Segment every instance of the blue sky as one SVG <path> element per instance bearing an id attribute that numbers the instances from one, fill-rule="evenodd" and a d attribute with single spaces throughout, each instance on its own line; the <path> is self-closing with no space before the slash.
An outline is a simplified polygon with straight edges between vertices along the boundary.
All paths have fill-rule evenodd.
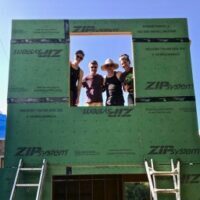
<path id="1" fill-rule="evenodd" d="M 191 53 L 195 88 L 198 114 L 200 115 L 200 84 L 197 82 L 200 77 L 200 61 L 199 57 L 200 47 L 200 41 L 199 37 L 200 33 L 200 16 L 199 12 L 200 4 L 199 0 L 173 0 L 164 1 L 162 0 L 155 0 L 151 1 L 145 0 L 141 0 L 137 1 L 133 0 L 117 0 L 113 1 L 109 0 L 79 0 L 75 1 L 69 0 L 34 0 L 30 1 L 24 0 L 20 0 L 16 1 L 12 0 L 2 0 L 0 6 L 0 11 L 1 15 L 0 22 L 0 91 L 0 111 L 6 114 L 6 103 L 8 76 L 9 56 L 11 28 L 11 20 L 14 19 L 106 19 L 113 18 L 111 19 L 138 18 L 188 18 L 189 32 L 189 36 L 192 42 L 191 45 Z"/>

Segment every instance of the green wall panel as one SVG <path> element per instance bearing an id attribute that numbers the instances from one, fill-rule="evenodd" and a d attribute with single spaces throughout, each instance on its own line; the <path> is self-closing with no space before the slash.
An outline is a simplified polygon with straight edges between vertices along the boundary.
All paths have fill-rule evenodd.
<path id="1" fill-rule="evenodd" d="M 162 103 L 138 103 L 135 108 L 116 107 L 110 108 L 70 108 L 67 103 L 59 104 L 25 104 L 21 105 L 17 104 L 9 106 L 8 127 L 8 132 L 12 133 L 7 138 L 6 161 L 7 166 L 14 165 L 21 156 L 27 159 L 36 160 L 44 157 L 48 158 L 48 163 L 59 163 L 69 165 L 77 164 L 100 165 L 142 164 L 145 158 L 149 158 L 153 157 L 161 162 L 168 162 L 170 158 L 178 158 L 186 162 L 198 162 L 200 151 L 199 145 L 200 141 L 195 139 L 197 135 L 195 110 L 195 106 L 193 102 L 172 102 Z M 121 115 L 117 116 L 120 110 Z"/>
<path id="2" fill-rule="evenodd" d="M 69 86 L 69 79 L 68 68 L 67 62 L 69 62 L 69 54 L 68 56 L 69 49 L 68 45 L 64 44 L 39 44 L 13 44 L 11 47 L 10 73 L 9 80 L 9 90 L 8 98 L 17 98 L 40 97 L 67 97 L 67 89 Z"/>
<path id="3" fill-rule="evenodd" d="M 8 112 L 6 142 L 5 167 L 4 172 L 0 171 L 0 183 L 7 180 L 8 186 L 0 187 L 0 195 L 6 200 L 9 194 L 19 159 L 23 158 L 26 165 L 40 165 L 43 158 L 47 159 L 48 167 L 44 191 L 42 199 L 49 200 L 52 195 L 52 175 L 66 175 L 66 167 L 71 167 L 73 174 L 136 174 L 145 173 L 144 160 L 154 158 L 156 168 L 163 170 L 169 168 L 170 158 L 181 161 L 182 200 L 190 200 L 190 196 L 193 195 L 193 200 L 199 200 L 198 192 L 195 188 L 199 186 L 200 180 L 199 172 L 200 154 L 200 142 L 198 134 L 197 120 L 192 77 L 187 23 L 186 19 L 130 19 L 122 20 L 13 20 L 9 79 L 8 100 Z M 69 107 L 69 55 L 70 47 L 69 34 L 87 34 L 116 33 L 126 32 L 132 34 L 133 38 L 137 102 L 135 107 L 101 107 L 97 108 L 79 107 Z M 17 200 L 29 195 L 32 199 L 34 194 L 28 191 L 18 193 Z"/>
<path id="4" fill-rule="evenodd" d="M 65 39 L 66 35 L 69 31 L 68 23 L 63 20 L 13 20 L 12 27 L 12 39 L 47 39 L 45 38 L 52 39 Z"/>
<path id="5" fill-rule="evenodd" d="M 194 96 L 193 88 L 193 84 L 190 60 L 189 45 L 188 43 L 155 43 L 134 43 L 135 70 L 136 82 L 136 91 L 137 97 L 142 97 L 177 96 Z"/>
<path id="6" fill-rule="evenodd" d="M 186 19 L 131 19 L 126 19 L 112 20 L 108 19 L 110 20 L 70 20 L 69 22 L 70 28 L 70 32 L 76 33 L 80 33 L 97 32 L 95 33 L 104 32 L 128 32 L 132 33 L 133 37 L 150 38 L 183 38 L 188 37 L 187 23 Z"/>

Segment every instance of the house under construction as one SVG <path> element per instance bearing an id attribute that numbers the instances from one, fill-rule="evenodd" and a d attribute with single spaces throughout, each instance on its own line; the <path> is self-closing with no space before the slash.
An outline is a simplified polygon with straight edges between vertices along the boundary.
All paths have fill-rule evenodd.
<path id="1" fill-rule="evenodd" d="M 125 200 L 131 199 L 130 195 L 137 195 L 137 199 L 144 200 L 150 199 L 157 200 L 171 199 L 182 200 L 200 200 L 200 139 L 198 133 L 196 109 L 190 55 L 190 40 L 188 36 L 187 19 L 121 19 L 119 20 L 13 20 L 12 31 L 8 96 L 8 109 L 4 168 L 0 170 L 0 200 L 34 200 Z M 135 77 L 135 106 L 89 107 L 71 107 L 69 98 L 70 68 L 69 63 L 70 35 L 116 35 L 118 34 L 128 34 L 132 36 Z"/>

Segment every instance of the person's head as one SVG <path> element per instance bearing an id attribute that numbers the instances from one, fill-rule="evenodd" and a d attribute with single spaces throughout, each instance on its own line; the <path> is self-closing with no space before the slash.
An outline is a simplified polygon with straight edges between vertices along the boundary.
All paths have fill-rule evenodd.
<path id="1" fill-rule="evenodd" d="M 95 60 L 91 60 L 93 61 L 90 61 L 88 65 L 90 72 L 91 75 L 95 75 L 97 73 L 98 65 L 97 61 Z"/>
<path id="2" fill-rule="evenodd" d="M 131 64 L 129 56 L 127 54 L 123 54 L 119 57 L 119 61 L 121 65 L 125 70 L 129 68 L 130 66 L 130 62 Z"/>
<path id="3" fill-rule="evenodd" d="M 101 68 L 103 71 L 107 71 L 109 74 L 109 72 L 113 72 L 114 70 L 118 68 L 118 64 L 113 61 L 113 60 L 109 58 L 107 59 L 106 59 L 104 63 L 101 67 Z"/>
<path id="4" fill-rule="evenodd" d="M 76 50 L 75 56 L 75 60 L 74 58 L 75 63 L 79 64 L 84 58 L 85 55 L 83 51 L 82 50 L 78 50 L 77 52 Z"/>

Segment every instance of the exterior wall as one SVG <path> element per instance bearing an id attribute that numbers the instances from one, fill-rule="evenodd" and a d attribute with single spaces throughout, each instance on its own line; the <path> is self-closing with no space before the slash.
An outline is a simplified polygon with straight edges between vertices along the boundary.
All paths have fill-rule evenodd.
<path id="1" fill-rule="evenodd" d="M 46 159 L 48 163 L 47 175 L 45 181 L 43 199 L 51 199 L 52 175 L 66 175 L 66 167 L 70 167 L 73 174 L 134 174 L 145 173 L 144 160 L 153 158 L 158 169 L 169 169 L 170 159 L 181 160 L 181 173 L 183 193 L 183 200 L 189 200 L 192 193 L 194 200 L 198 200 L 199 196 L 195 189 L 199 184 L 199 166 L 200 142 L 197 131 L 196 111 L 191 68 L 187 23 L 185 19 L 161 19 L 137 20 L 39 20 L 13 21 L 13 26 L 11 46 L 10 71 L 8 98 L 8 115 L 6 141 L 5 169 L 2 176 L 7 183 L 4 195 L 8 195 L 13 181 L 16 167 L 20 158 L 23 158 L 26 165 L 36 164 L 41 166 L 42 158 Z M 81 107 L 75 108 L 69 106 L 69 33 L 78 34 L 98 34 L 101 33 L 130 32 L 133 36 L 137 102 L 135 107 L 115 107 L 87 108 Z M 20 193 L 18 198 L 28 195 L 28 189 L 26 194 Z"/>

